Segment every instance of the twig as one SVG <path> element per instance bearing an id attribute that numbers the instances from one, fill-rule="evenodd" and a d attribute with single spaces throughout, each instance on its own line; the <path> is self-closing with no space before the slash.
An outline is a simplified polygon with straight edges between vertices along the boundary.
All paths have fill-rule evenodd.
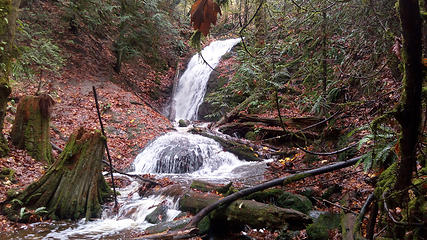
<path id="1" fill-rule="evenodd" d="M 322 201 L 337 207 L 342 209 L 357 216 L 358 214 L 358 213 L 348 208 L 332 202 L 322 198 L 313 197 L 313 199 L 314 199 L 319 202 L 323 202 Z"/>
<path id="2" fill-rule="evenodd" d="M 421 223 L 405 222 L 401 222 L 396 220 L 389 209 L 387 205 L 387 202 L 385 196 L 386 192 L 383 192 L 382 197 L 383 198 L 384 208 L 387 213 L 389 217 L 393 222 L 394 223 L 398 225 L 407 226 L 420 227 L 424 227 L 425 225 L 425 223 Z"/>
<path id="3" fill-rule="evenodd" d="M 309 129 L 320 125 L 330 120 L 334 117 L 340 113 L 340 111 L 338 111 L 326 119 L 323 120 L 317 123 L 313 124 L 309 126 L 299 130 L 293 133 L 288 133 L 283 135 L 270 138 L 264 139 L 261 141 L 268 141 L 272 140 L 279 139 L 286 137 L 290 135 L 294 135 Z"/>
<path id="4" fill-rule="evenodd" d="M 353 144 L 348 146 L 342 149 L 336 151 L 330 152 L 314 152 L 307 150 L 302 147 L 301 147 L 298 145 L 296 145 L 299 149 L 306 153 L 314 155 L 322 156 L 326 156 L 338 154 L 346 151 L 356 146 L 359 143 L 355 143 Z"/>
<path id="5" fill-rule="evenodd" d="M 105 136 L 105 140 L 104 142 L 110 166 L 110 174 L 112 182 L 113 192 L 115 203 L 114 208 L 117 209 L 118 204 L 117 200 L 117 196 L 115 186 L 113 174 L 113 167 L 111 158 L 107 142 L 107 137 L 105 133 L 104 129 L 100 112 L 99 107 L 97 95 L 95 86 L 93 86 L 93 92 L 96 106 L 98 117 L 100 123 L 101 129 L 103 136 Z"/>
<path id="6" fill-rule="evenodd" d="M 216 70 L 206 61 L 201 52 L 198 53 L 198 54 L 202 59 L 207 66 L 212 70 L 218 73 L 220 73 Z"/>
<path id="7" fill-rule="evenodd" d="M 354 237 L 356 240 L 359 234 L 360 236 L 360 228 L 362 224 L 362 221 L 369 206 L 370 206 L 374 199 L 375 198 L 374 193 L 371 193 L 368 197 L 365 203 L 362 207 L 358 216 L 357 217 L 356 222 L 353 228 Z"/>
<path id="8" fill-rule="evenodd" d="M 67 141 L 67 139 L 57 127 L 51 124 L 50 125 L 50 126 L 54 132 L 58 134 L 61 140 L 66 141 Z"/>
<path id="9" fill-rule="evenodd" d="M 143 181 L 151 183 L 151 184 L 160 185 L 158 182 L 154 181 L 149 179 L 143 178 L 141 176 L 134 174 L 129 174 L 121 171 L 113 167 L 112 166 L 113 171 L 123 175 L 136 178 Z M 103 163 L 110 167 L 111 167 L 109 163 L 107 161 L 103 160 Z"/>

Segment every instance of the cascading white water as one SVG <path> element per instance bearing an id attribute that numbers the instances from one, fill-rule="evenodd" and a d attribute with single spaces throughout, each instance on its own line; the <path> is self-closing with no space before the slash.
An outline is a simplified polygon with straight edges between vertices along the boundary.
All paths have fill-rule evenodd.
<path id="1" fill-rule="evenodd" d="M 229 176 L 233 169 L 247 163 L 239 160 L 235 155 L 223 150 L 219 143 L 209 138 L 184 132 L 171 132 L 159 137 L 145 148 L 144 151 L 137 156 L 134 162 L 135 173 L 190 173 L 192 177 L 202 176 L 204 177 L 208 176 L 212 178 L 221 178 Z"/>
<path id="2" fill-rule="evenodd" d="M 198 109 L 202 102 L 206 91 L 207 82 L 212 71 L 218 64 L 222 56 L 233 48 L 236 44 L 240 42 L 240 37 L 235 39 L 231 39 L 212 42 L 212 43 L 201 51 L 203 57 L 209 65 L 206 64 L 201 57 L 197 54 L 193 56 L 188 65 L 186 70 L 179 80 L 178 85 L 172 100 L 172 112 L 176 113 L 172 119 L 178 120 L 182 119 L 193 120 L 197 120 Z"/>

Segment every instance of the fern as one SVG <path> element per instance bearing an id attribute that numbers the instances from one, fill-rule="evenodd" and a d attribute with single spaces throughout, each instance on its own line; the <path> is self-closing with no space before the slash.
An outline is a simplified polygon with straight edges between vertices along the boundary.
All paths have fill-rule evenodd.
<path id="1" fill-rule="evenodd" d="M 365 146 L 368 150 L 362 157 L 359 163 L 363 163 L 364 170 L 366 171 L 372 168 L 380 167 L 386 165 L 388 165 L 397 160 L 397 156 L 393 148 L 398 144 L 397 135 L 393 129 L 383 124 L 377 126 L 375 130 L 369 125 L 363 126 L 354 130 L 348 134 L 348 138 L 349 137 L 360 131 L 366 130 L 370 131 L 358 142 L 358 150 Z"/>

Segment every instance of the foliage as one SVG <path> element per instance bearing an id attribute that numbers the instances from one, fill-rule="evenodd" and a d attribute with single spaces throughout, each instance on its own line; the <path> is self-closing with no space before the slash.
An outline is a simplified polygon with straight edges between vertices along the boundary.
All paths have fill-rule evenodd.
<path id="1" fill-rule="evenodd" d="M 104 38 L 116 39 L 113 48 L 120 65 L 122 61 L 131 59 L 136 56 L 141 56 L 152 65 L 160 65 L 164 63 L 159 53 L 159 47 L 163 45 L 170 45 L 174 46 L 178 44 L 174 39 L 177 34 L 177 31 L 172 23 L 174 15 L 168 0 L 139 1 L 113 0 L 104 1 L 100 0 L 89 1 L 73 0 L 61 0 L 65 10 L 64 20 L 69 22 L 71 30 L 76 33 L 83 29 L 87 29 L 92 33 Z"/>
<path id="2" fill-rule="evenodd" d="M 171 22 L 171 16 L 168 10 L 165 6 L 164 0 L 156 0 L 154 1 L 144 1 L 122 2 L 121 10 L 121 14 L 119 17 L 119 36 L 114 45 L 115 51 L 117 55 L 124 60 L 127 60 L 138 55 L 142 55 L 151 64 L 157 65 L 162 63 L 162 58 L 159 54 L 159 48 L 161 44 L 170 45 L 176 45 L 173 36 L 177 34 L 177 31 Z"/>
<path id="3" fill-rule="evenodd" d="M 372 168 L 381 168 L 386 167 L 390 165 L 397 160 L 397 156 L 395 148 L 397 145 L 397 135 L 396 131 L 392 128 L 384 124 L 379 125 L 375 125 L 363 126 L 354 130 L 348 134 L 351 136 L 359 131 L 368 131 L 368 133 L 365 133 L 363 138 L 359 141 L 358 146 L 359 151 L 362 147 L 366 147 L 369 150 L 364 154 L 359 162 L 363 162 L 364 170 L 366 171 Z"/>
<path id="4" fill-rule="evenodd" d="M 244 36 L 245 48 L 239 52 L 238 60 L 241 64 L 237 67 L 235 76 L 223 88 L 209 96 L 209 101 L 219 107 L 231 108 L 237 105 L 253 91 L 262 91 L 261 98 L 256 100 L 260 111 L 266 111 L 274 108 L 273 99 L 274 92 L 288 82 L 297 88 L 304 89 L 304 94 L 300 96 L 300 109 L 320 115 L 324 115 L 332 109 L 341 101 L 346 92 L 355 91 L 365 94 L 371 94 L 382 87 L 376 76 L 384 70 L 386 65 L 393 69 L 397 69 L 395 61 L 386 61 L 397 57 L 389 53 L 395 38 L 399 33 L 399 26 L 393 2 L 384 0 L 372 2 L 347 1 L 326 3 L 322 1 L 312 1 L 300 0 L 289 3 L 283 2 L 268 1 L 265 6 L 269 16 L 269 32 L 266 38 L 266 44 L 257 49 L 254 37 L 255 27 L 251 24 L 239 32 Z M 272 77 L 285 68 L 289 74 L 289 81 L 284 82 Z M 323 91 L 322 78 L 326 78 L 326 91 Z M 256 7 L 252 6 L 249 16 L 255 14 Z M 326 73 L 322 65 L 326 63 Z M 283 8 L 287 11 L 275 11 Z M 258 84 L 250 84 L 255 80 Z M 323 36 L 326 41 L 324 47 Z"/>
<path id="5" fill-rule="evenodd" d="M 50 73 L 59 74 L 60 69 L 62 68 L 66 60 L 60 48 L 49 36 L 50 32 L 40 26 L 35 27 L 33 23 L 31 27 L 27 22 L 21 21 L 19 30 L 17 34 L 17 38 L 20 43 L 19 50 L 20 54 L 16 63 L 13 67 L 13 76 L 15 80 L 26 79 L 35 80 L 37 74 Z M 28 44 L 26 46 L 22 43 Z"/>

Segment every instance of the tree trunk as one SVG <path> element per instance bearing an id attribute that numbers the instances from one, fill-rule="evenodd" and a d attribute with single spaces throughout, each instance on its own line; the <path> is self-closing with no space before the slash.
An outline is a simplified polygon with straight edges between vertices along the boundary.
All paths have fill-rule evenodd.
<path id="1" fill-rule="evenodd" d="M 105 149 L 104 138 L 99 130 L 91 132 L 81 128 L 72 134 L 64 150 L 57 161 L 49 168 L 44 176 L 37 181 L 33 183 L 15 197 L 10 197 L 2 208 L 5 213 L 10 217 L 10 212 L 19 210 L 21 206 L 17 208 L 11 204 L 15 198 L 22 202 L 22 206 L 31 209 L 46 207 L 48 213 L 48 217 L 52 219 L 77 219 L 85 217 L 88 220 L 95 217 L 99 217 L 101 212 L 101 205 L 111 198 L 112 192 L 101 173 L 102 167 L 102 158 Z"/>
<path id="2" fill-rule="evenodd" d="M 18 105 L 14 124 L 10 135 L 13 144 L 19 148 L 27 150 L 28 154 L 37 160 L 46 162 L 50 164 L 53 163 L 52 151 L 52 147 L 50 143 L 50 130 L 49 126 L 50 118 L 50 108 L 54 102 L 52 98 L 48 95 L 45 94 L 40 96 L 26 96 L 21 99 Z"/>
<path id="3" fill-rule="evenodd" d="M 256 42 L 256 46 L 261 48 L 265 45 L 266 31 L 267 30 L 266 23 L 266 11 L 264 6 L 262 5 L 266 4 L 263 2 L 266 0 L 256 0 L 256 4 L 258 7 L 256 15 L 254 21 L 255 19 L 255 26 L 256 30 L 255 34 Z"/>
<path id="4" fill-rule="evenodd" d="M 422 23 L 420 15 L 419 0 L 399 0 L 399 10 L 401 22 L 403 39 L 404 86 L 400 104 L 397 111 L 396 117 L 402 127 L 402 131 L 399 143 L 400 145 L 400 160 L 397 172 L 398 172 L 396 185 L 395 186 L 396 190 L 402 190 L 410 186 L 414 170 L 416 169 L 416 146 L 418 142 L 421 120 L 421 92 L 423 81 L 422 64 L 421 60 L 422 50 Z"/>
<path id="5" fill-rule="evenodd" d="M 3 130 L 4 120 L 6 113 L 6 108 L 9 96 L 11 92 L 11 88 L 9 84 L 9 78 L 12 65 L 12 61 L 15 54 L 14 43 L 16 27 L 16 21 L 18 13 L 18 9 L 20 4 L 20 0 L 0 0 L 0 157 L 6 156 L 9 150 L 7 142 L 3 134 Z"/>

